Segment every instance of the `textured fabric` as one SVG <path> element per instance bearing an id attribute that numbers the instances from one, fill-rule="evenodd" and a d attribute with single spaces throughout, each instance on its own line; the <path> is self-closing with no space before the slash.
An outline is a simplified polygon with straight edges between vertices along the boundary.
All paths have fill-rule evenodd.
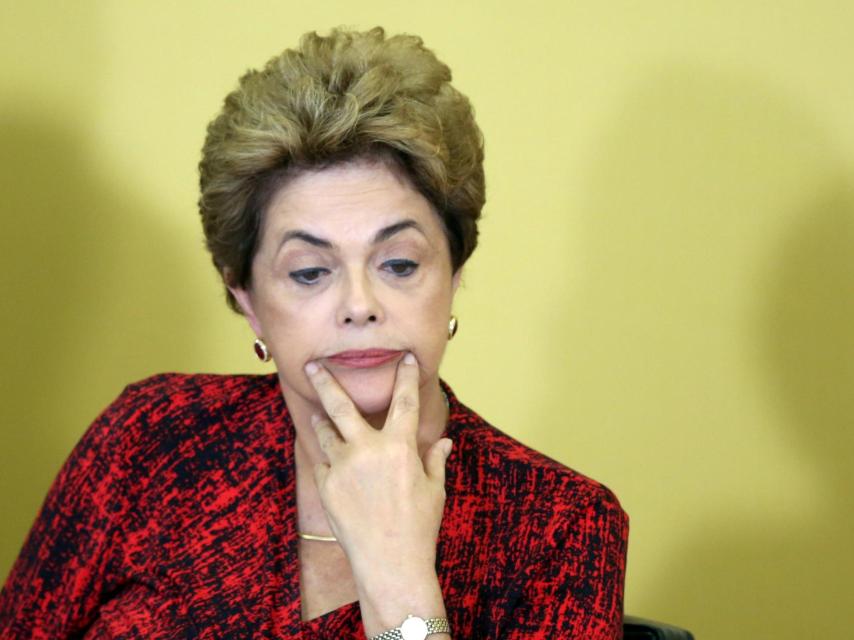
<path id="1" fill-rule="evenodd" d="M 364 639 L 358 603 L 351 603 L 308 622 L 301 622 L 297 550 L 293 427 L 275 376 L 228 376 L 167 374 L 132 385 L 91 425 L 60 471 L 0 596 L 0 639 L 118 639 L 237 638 Z M 550 638 L 619 639 L 628 522 L 615 497 L 603 486 L 518 443 L 463 406 L 443 382 L 452 409 L 446 433 L 455 443 L 447 467 L 447 498 L 437 551 L 437 566 L 454 640 L 485 638 L 508 640 Z"/>

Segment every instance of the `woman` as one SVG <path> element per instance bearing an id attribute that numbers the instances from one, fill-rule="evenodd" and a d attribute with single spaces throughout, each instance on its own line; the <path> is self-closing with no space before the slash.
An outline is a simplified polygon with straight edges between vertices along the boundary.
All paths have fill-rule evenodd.
<path id="1" fill-rule="evenodd" d="M 468 101 L 450 85 L 450 71 L 415 37 L 386 38 L 381 28 L 365 33 L 337 30 L 325 38 L 310 34 L 259 72 L 247 72 L 209 128 L 201 165 L 201 212 L 207 243 L 232 305 L 251 325 L 259 358 L 274 361 L 278 374 L 267 376 L 160 375 L 130 386 L 91 426 L 58 476 L 0 597 L 1 638 L 430 638 L 620 638 L 627 520 L 609 490 L 507 437 L 460 403 L 438 375 L 439 363 L 457 324 L 450 311 L 463 266 L 475 247 L 484 193 L 481 138 Z"/>

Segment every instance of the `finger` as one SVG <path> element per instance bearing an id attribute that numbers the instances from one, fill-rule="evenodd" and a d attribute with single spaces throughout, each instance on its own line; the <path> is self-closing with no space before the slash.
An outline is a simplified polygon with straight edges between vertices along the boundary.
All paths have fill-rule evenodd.
<path id="1" fill-rule="evenodd" d="M 407 353 L 398 364 L 391 402 L 385 426 L 394 430 L 405 431 L 413 437 L 417 431 L 420 411 L 419 374 L 419 369 L 415 356 L 411 353 Z"/>
<path id="2" fill-rule="evenodd" d="M 331 462 L 337 458 L 344 443 L 339 433 L 331 421 L 316 414 L 311 415 L 311 423 L 315 433 L 320 448 Z"/>
<path id="3" fill-rule="evenodd" d="M 447 438 L 442 438 L 431 446 L 425 455 L 425 470 L 429 478 L 437 481 L 444 485 L 445 479 L 445 475 L 446 463 L 452 449 L 452 441 Z"/>
<path id="4" fill-rule="evenodd" d="M 306 365 L 305 370 L 309 380 L 315 389 L 322 405 L 327 415 L 336 426 L 342 438 L 346 441 L 351 440 L 359 435 L 365 428 L 370 428 L 359 413 L 354 403 L 330 373 L 321 364 L 310 362 Z"/>

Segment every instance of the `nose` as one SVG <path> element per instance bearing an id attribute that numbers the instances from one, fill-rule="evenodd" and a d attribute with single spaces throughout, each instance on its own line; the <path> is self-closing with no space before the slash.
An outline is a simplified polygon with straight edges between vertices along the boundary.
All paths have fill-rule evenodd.
<path id="1" fill-rule="evenodd" d="M 369 323 L 375 323 L 381 321 L 383 317 L 381 306 L 377 298 L 372 284 L 366 274 L 350 274 L 344 283 L 341 303 L 339 307 L 337 321 L 342 325 L 350 325 L 363 326 Z"/>

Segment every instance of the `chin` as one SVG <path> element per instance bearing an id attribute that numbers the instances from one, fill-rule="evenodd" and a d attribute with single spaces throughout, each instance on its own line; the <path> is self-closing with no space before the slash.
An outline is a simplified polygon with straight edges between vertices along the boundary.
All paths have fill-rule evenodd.
<path id="1" fill-rule="evenodd" d="M 381 413 L 387 411 L 390 405 L 395 381 L 396 365 L 365 369 L 336 369 L 332 373 L 347 394 L 354 402 L 361 414 L 370 415 Z"/>

